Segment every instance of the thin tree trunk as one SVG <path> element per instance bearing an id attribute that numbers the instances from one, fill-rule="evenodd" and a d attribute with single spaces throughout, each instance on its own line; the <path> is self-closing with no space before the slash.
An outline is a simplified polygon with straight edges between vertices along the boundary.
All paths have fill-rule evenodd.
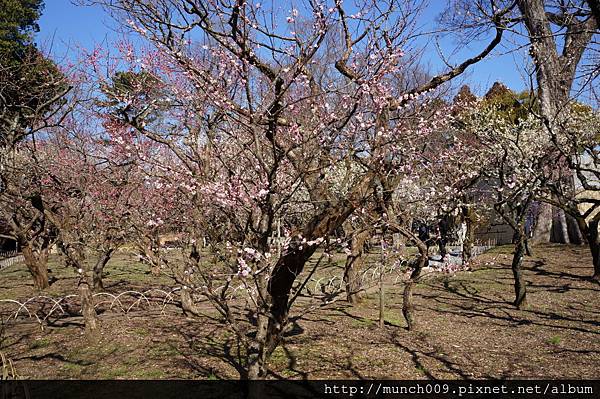
<path id="1" fill-rule="evenodd" d="M 592 255 L 594 271 L 592 276 L 592 280 L 600 283 L 600 236 L 598 231 L 599 221 L 593 221 L 595 220 L 589 222 L 589 225 L 587 229 L 587 238 L 589 247 Z"/>
<path id="2" fill-rule="evenodd" d="M 360 231 L 356 231 L 352 234 L 351 245 L 351 253 L 347 256 L 344 273 L 344 283 L 345 281 L 347 299 L 349 303 L 354 304 L 359 302 L 361 298 L 360 293 L 361 288 L 359 278 L 361 267 L 363 263 L 363 256 L 365 244 L 370 235 L 370 230 L 362 230 Z"/>
<path id="3" fill-rule="evenodd" d="M 144 236 L 142 240 L 138 243 L 138 247 L 143 255 L 143 261 L 150 266 L 150 273 L 155 276 L 160 275 L 161 269 L 163 265 L 163 260 L 161 256 L 161 248 L 159 236 L 155 233 Z"/>
<path id="4" fill-rule="evenodd" d="M 595 243 L 594 246 L 593 258 L 594 272 L 591 278 L 593 282 L 594 281 L 600 284 L 600 245 L 597 243 Z"/>
<path id="5" fill-rule="evenodd" d="M 198 309 L 192 296 L 192 291 L 191 287 L 187 285 L 182 285 L 180 293 L 180 298 L 182 305 L 182 310 L 186 316 L 200 316 L 201 312 Z"/>
<path id="6" fill-rule="evenodd" d="M 425 244 L 421 243 L 416 243 L 420 253 L 420 256 L 412 272 L 409 280 L 406 284 L 403 294 L 403 304 L 402 311 L 407 324 L 407 329 L 412 332 L 417 326 L 417 321 L 414 314 L 413 291 L 419 277 L 428 260 L 427 248 Z"/>
<path id="7" fill-rule="evenodd" d="M 531 257 L 533 256 L 533 252 L 531 250 L 529 242 L 529 239 L 525 238 L 524 240 L 525 252 L 526 255 Z"/>
<path id="8" fill-rule="evenodd" d="M 472 253 L 474 242 L 474 231 L 473 210 L 469 207 L 465 206 L 463 209 L 463 215 L 464 221 L 466 225 L 466 232 L 463 244 L 462 259 L 463 265 L 465 265 L 469 262 L 472 257 Z"/>
<path id="9" fill-rule="evenodd" d="M 526 305 L 526 284 L 523 277 L 522 265 L 525 252 L 525 238 L 521 232 L 518 232 L 512 264 L 512 270 L 514 279 L 515 297 L 514 304 L 519 310 Z"/>
<path id="10" fill-rule="evenodd" d="M 586 240 L 592 256 L 593 276 L 592 274 L 591 280 L 600 283 L 600 235 L 598 229 L 600 220 L 592 220 L 588 223 L 583 216 L 579 215 L 576 219 L 580 230 L 583 234 Z"/>
<path id="11" fill-rule="evenodd" d="M 384 280 L 384 275 L 383 270 L 379 277 L 379 328 L 383 328 L 385 323 L 385 303 Z"/>
<path id="12" fill-rule="evenodd" d="M 27 245 L 22 245 L 22 251 L 26 265 L 33 278 L 34 286 L 36 290 L 42 290 L 49 287 L 48 271 L 47 266 L 47 255 L 40 253 L 37 257 L 31 246 L 26 244 Z"/>
<path id="13" fill-rule="evenodd" d="M 114 251 L 113 247 L 103 251 L 100 255 L 95 264 L 93 268 L 93 287 L 95 291 L 103 290 L 104 289 L 102 277 L 103 272 L 104 268 L 110 259 Z"/>

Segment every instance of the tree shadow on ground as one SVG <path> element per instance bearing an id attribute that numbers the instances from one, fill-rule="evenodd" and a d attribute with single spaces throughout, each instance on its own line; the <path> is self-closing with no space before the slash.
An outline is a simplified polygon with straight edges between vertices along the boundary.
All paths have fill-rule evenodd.
<path id="1" fill-rule="evenodd" d="M 534 272 L 536 275 L 541 276 L 562 280 L 566 279 L 578 281 L 591 281 L 591 275 L 583 274 L 575 274 L 564 271 L 558 271 L 558 272 L 545 269 L 546 264 L 545 260 L 538 260 L 533 260 L 533 265 L 524 267 L 525 270 Z M 592 267 L 574 267 L 572 266 L 568 269 L 583 269 L 588 273 Z M 587 289 L 585 288 L 576 288 L 579 289 Z M 600 291 L 599 289 L 595 289 L 596 291 Z"/>
<path id="2" fill-rule="evenodd" d="M 268 375 L 275 378 L 279 380 L 286 380 L 292 377 L 299 377 L 303 380 L 308 380 L 309 373 L 298 369 L 298 365 L 297 358 L 296 354 L 284 343 L 280 346 L 286 359 L 287 364 L 285 370 L 287 375 L 285 376 L 270 369 L 268 371 Z M 288 375 L 293 373 L 296 375 Z"/>
<path id="3" fill-rule="evenodd" d="M 551 327 L 593 334 L 600 334 L 600 330 L 589 330 L 577 325 L 584 324 L 594 327 L 600 327 L 600 322 L 572 317 L 566 314 L 561 314 L 551 310 L 541 310 L 530 307 L 525 309 L 517 310 L 509 301 L 499 301 L 481 295 L 477 288 L 460 281 L 456 286 L 450 287 L 448 281 L 443 282 L 444 290 L 436 284 L 427 284 L 429 294 L 416 294 L 426 300 L 423 308 L 439 313 L 456 315 L 471 318 L 482 317 L 507 323 L 511 325 L 536 325 L 542 327 Z M 571 325 L 551 324 L 546 321 L 562 321 Z M 563 292 L 554 290 L 545 290 L 549 292 Z"/>
<path id="4" fill-rule="evenodd" d="M 90 361 L 80 359 L 78 360 L 71 360 L 58 353 L 47 353 L 42 355 L 33 355 L 27 356 L 15 357 L 14 360 L 23 360 L 28 359 L 36 361 L 39 361 L 47 359 L 60 361 L 61 362 L 81 366 L 89 366 L 95 363 Z"/>
<path id="5" fill-rule="evenodd" d="M 472 374 L 464 370 L 464 366 L 452 361 L 430 342 L 425 334 L 415 332 L 409 333 L 417 336 L 418 341 L 434 349 L 427 351 L 412 348 L 401 342 L 401 335 L 396 331 L 390 330 L 388 334 L 389 342 L 393 344 L 396 348 L 409 354 L 416 369 L 425 375 L 429 379 L 437 379 L 427 367 L 424 361 L 427 358 L 435 362 L 444 369 L 456 376 L 458 376 L 463 379 L 472 379 Z M 489 376 L 485 378 L 491 378 Z"/>
<path id="6" fill-rule="evenodd" d="M 218 338 L 222 333 L 222 329 L 217 326 L 207 334 L 199 336 L 196 331 L 183 328 L 177 330 L 188 346 L 189 352 L 182 353 L 188 366 L 202 377 L 207 378 L 230 379 L 221 372 L 212 366 L 208 366 L 199 361 L 198 354 L 202 354 L 202 356 L 216 359 L 235 369 L 241 379 L 246 379 L 247 375 L 243 353 L 242 343 L 236 338 L 228 337 L 223 340 Z"/>

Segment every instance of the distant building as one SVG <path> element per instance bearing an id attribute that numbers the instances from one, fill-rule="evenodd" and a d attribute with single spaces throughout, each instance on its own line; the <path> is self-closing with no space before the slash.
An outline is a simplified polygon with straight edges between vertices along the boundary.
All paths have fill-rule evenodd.
<path id="1" fill-rule="evenodd" d="M 493 209 L 492 205 L 495 200 L 494 196 L 495 192 L 494 185 L 497 183 L 487 180 L 480 180 L 474 188 L 472 195 L 474 196 L 473 201 L 480 204 L 488 204 L 490 208 L 477 211 L 474 236 L 475 243 L 487 244 L 488 242 L 494 245 L 502 245 L 512 243 L 514 232 L 511 226 Z"/>

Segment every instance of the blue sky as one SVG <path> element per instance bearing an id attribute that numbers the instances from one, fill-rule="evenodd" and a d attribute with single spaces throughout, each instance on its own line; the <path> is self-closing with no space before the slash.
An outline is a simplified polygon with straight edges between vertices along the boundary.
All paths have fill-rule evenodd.
<path id="1" fill-rule="evenodd" d="M 45 10 L 40 21 L 40 32 L 37 37 L 38 43 L 44 48 L 51 51 L 55 59 L 59 61 L 66 56 L 70 58 L 79 47 L 92 48 L 95 44 L 109 43 L 117 37 L 112 19 L 101 8 L 72 5 L 71 0 L 46 0 Z M 522 53 L 515 53 L 502 55 L 497 53 L 507 51 L 504 48 L 467 70 L 467 74 L 461 80 L 470 85 L 477 93 L 482 94 L 496 81 L 500 81 L 514 90 L 522 90 L 527 87 L 527 83 L 523 77 L 524 73 L 523 63 L 526 58 Z M 481 42 L 473 42 L 453 54 L 451 61 L 456 63 L 476 54 L 484 48 L 487 43 Z M 432 26 L 434 19 L 443 9 L 445 1 L 439 0 L 431 0 L 431 4 L 425 12 L 422 23 L 426 26 Z M 429 46 L 424 58 L 433 73 L 443 70 L 444 66 L 437 54 L 434 46 Z M 457 45 L 452 38 L 441 36 L 440 41 L 440 48 L 446 53 L 452 52 Z"/>

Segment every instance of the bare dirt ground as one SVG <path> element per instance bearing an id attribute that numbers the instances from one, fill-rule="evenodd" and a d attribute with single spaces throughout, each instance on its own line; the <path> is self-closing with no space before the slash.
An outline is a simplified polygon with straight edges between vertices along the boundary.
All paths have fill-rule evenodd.
<path id="1" fill-rule="evenodd" d="M 534 255 L 525 261 L 525 273 L 528 284 L 528 306 L 523 310 L 516 310 L 512 305 L 511 247 L 499 247 L 477 258 L 471 272 L 460 272 L 453 275 L 438 274 L 421 282 L 417 287 L 415 298 L 419 326 L 417 332 L 407 332 L 401 313 L 401 284 L 386 286 L 386 326 L 377 328 L 378 300 L 375 292 L 369 293 L 359 305 L 352 306 L 341 300 L 294 320 L 293 328 L 270 361 L 271 377 L 299 379 L 348 378 L 435 379 L 492 378 L 600 378 L 600 285 L 589 281 L 591 259 L 585 247 L 557 245 L 534 247 Z M 51 318 L 42 330 L 39 323 L 27 317 L 6 321 L 7 313 L 3 313 L 4 331 L 0 349 L 12 362 L 20 377 L 32 379 L 205 379 L 240 378 L 236 339 L 210 312 L 203 318 L 186 318 L 176 306 L 168 305 L 162 312 L 160 306 L 143 307 L 128 313 L 108 311 L 101 314 L 102 338 L 91 346 L 83 335 L 82 319 L 74 313 L 71 317 Z M 123 255 L 108 265 L 107 290 L 114 293 L 158 287 L 167 288 L 169 281 L 146 274 L 138 264 Z M 18 299 L 22 302 L 34 294 L 24 266 L 13 266 L 0 273 L 0 299 Z M 66 270 L 44 296 L 63 295 L 74 292 L 75 277 Z M 2 303 L 1 309 L 10 309 L 11 303 Z"/>

